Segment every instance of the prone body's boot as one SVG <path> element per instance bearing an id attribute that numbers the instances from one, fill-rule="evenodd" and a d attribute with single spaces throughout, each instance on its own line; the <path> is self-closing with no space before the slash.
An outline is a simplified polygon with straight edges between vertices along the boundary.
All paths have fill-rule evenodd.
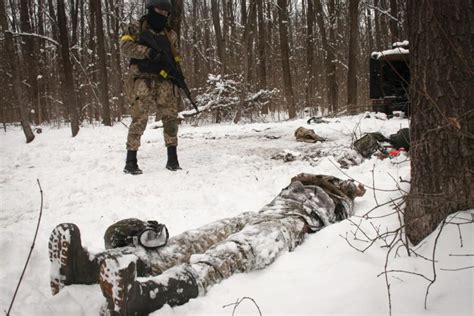
<path id="1" fill-rule="evenodd" d="M 179 164 L 177 156 L 177 150 L 176 152 L 177 147 L 175 146 L 168 146 L 167 149 L 167 154 L 168 158 L 166 166 L 167 169 L 173 171 L 180 170 L 182 169 Z"/>
<path id="2" fill-rule="evenodd" d="M 98 282 L 99 264 L 98 258 L 90 255 L 87 250 L 82 247 L 79 228 L 74 224 L 69 223 L 60 224 L 54 228 L 50 236 L 49 243 L 49 259 L 51 263 L 50 280 L 51 289 L 53 295 L 57 294 L 65 285 L 78 284 L 93 284 Z"/>
<path id="3" fill-rule="evenodd" d="M 127 174 L 138 175 L 143 173 L 141 169 L 139 167 L 137 163 L 137 151 L 131 150 L 127 150 L 126 164 L 123 171 Z"/>
<path id="4" fill-rule="evenodd" d="M 100 275 L 99 280 L 101 289 L 103 294 L 106 299 L 106 306 L 102 306 L 101 315 L 118 315 L 122 316 L 137 315 L 147 315 L 152 312 L 159 309 L 166 304 L 172 306 L 185 304 L 192 298 L 197 297 L 199 292 L 194 275 L 190 272 L 182 265 L 167 271 L 161 275 L 147 281 L 141 282 L 136 280 L 136 258 L 133 254 L 119 257 L 111 257 L 104 259 L 100 267 Z"/>

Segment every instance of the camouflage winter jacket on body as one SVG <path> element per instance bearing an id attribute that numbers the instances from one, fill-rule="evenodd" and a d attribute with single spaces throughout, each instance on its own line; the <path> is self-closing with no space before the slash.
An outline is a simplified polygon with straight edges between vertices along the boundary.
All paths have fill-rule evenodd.
<path id="1" fill-rule="evenodd" d="M 151 48 L 148 47 L 140 43 L 140 34 L 145 31 L 149 31 L 156 35 L 165 35 L 168 39 L 176 62 L 180 60 L 179 54 L 177 48 L 177 44 L 178 38 L 176 33 L 172 30 L 166 30 L 159 33 L 154 32 L 148 25 L 145 18 L 143 16 L 140 20 L 129 23 L 120 39 L 120 45 L 122 53 L 125 57 L 138 60 L 149 59 Z M 141 72 L 136 64 L 131 63 L 129 69 L 129 75 L 135 79 L 138 78 L 146 78 L 163 80 L 163 78 L 159 76 L 161 75 Z"/>

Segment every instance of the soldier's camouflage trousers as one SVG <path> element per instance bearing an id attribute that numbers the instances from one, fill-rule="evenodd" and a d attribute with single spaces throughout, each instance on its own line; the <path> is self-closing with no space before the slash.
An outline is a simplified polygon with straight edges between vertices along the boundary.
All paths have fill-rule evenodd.
<path id="1" fill-rule="evenodd" d="M 127 96 L 131 103 L 131 112 L 132 122 L 129 129 L 126 146 L 128 150 L 138 150 L 140 146 L 140 140 L 146 128 L 148 119 L 148 115 L 152 112 L 156 111 L 158 118 L 162 120 L 163 124 L 163 129 L 164 141 L 166 146 L 177 146 L 177 141 L 178 123 L 177 119 L 178 109 L 178 98 L 175 94 L 175 90 L 171 82 L 167 81 L 162 81 L 145 78 L 136 78 L 130 84 L 130 89 L 127 89 Z"/>

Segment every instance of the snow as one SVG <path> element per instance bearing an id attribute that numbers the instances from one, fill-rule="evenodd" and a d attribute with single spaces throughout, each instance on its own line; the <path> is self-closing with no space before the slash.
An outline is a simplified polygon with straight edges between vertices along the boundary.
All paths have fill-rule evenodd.
<path id="1" fill-rule="evenodd" d="M 83 244 L 91 251 L 103 250 L 103 233 L 110 224 L 124 218 L 154 219 L 166 224 L 171 235 L 247 211 L 258 211 L 289 183 L 290 178 L 302 172 L 330 174 L 346 179 L 346 174 L 367 185 L 383 189 L 396 189 L 395 179 L 409 180 L 410 166 L 403 155 L 394 160 L 373 158 L 346 169 L 338 169 L 337 156 L 353 155 L 350 143 L 354 133 L 359 136 L 365 132 L 380 131 L 387 136 L 408 125 L 407 119 L 397 118 L 388 120 L 372 115 L 368 119 L 361 115 L 327 120 L 328 124 L 306 124 L 305 120 L 239 125 L 181 126 L 178 152 L 183 170 L 175 173 L 165 170 L 166 154 L 160 129 L 146 129 L 138 157 L 143 176 L 123 175 L 127 129 L 121 123 L 111 127 L 86 126 L 82 128 L 76 138 L 71 137 L 69 128 L 42 127 L 43 133 L 37 135 L 34 142 L 25 145 L 24 135 L 18 127 L 9 127 L 0 134 L 0 244 L 2 251 L 0 262 L 0 310 L 7 310 L 31 246 L 40 209 L 39 178 L 44 194 L 43 216 L 34 250 L 12 310 L 12 315 L 97 315 L 104 300 L 98 285 L 75 285 L 66 287 L 55 297 L 50 295 L 48 245 L 49 234 L 59 222 L 74 222 L 81 228 Z M 215 286 L 207 294 L 178 307 L 166 306 L 151 315 L 231 315 L 236 299 L 252 297 L 264 315 L 313 315 L 317 314 L 358 315 L 388 315 L 387 290 L 383 273 L 387 250 L 380 241 L 364 253 L 356 251 L 341 236 L 352 235 L 356 228 L 347 220 L 308 236 L 303 244 L 290 253 L 282 254 L 271 266 L 259 271 L 235 275 Z M 473 315 L 473 268 L 449 272 L 441 269 L 457 269 L 474 265 L 473 223 L 464 225 L 445 225 L 439 238 L 436 253 L 436 281 L 430 289 L 426 311 L 424 305 L 427 280 L 413 274 L 393 273 L 389 274 L 393 315 Z M 412 271 L 432 278 L 432 263 L 421 258 L 409 257 L 402 248 L 396 257 L 391 254 L 388 269 Z M 368 189 L 365 196 L 355 200 L 355 214 L 361 216 L 376 205 L 375 196 L 379 204 L 401 196 L 398 191 L 375 191 Z M 369 219 L 351 218 L 373 237 L 375 226 L 382 231 L 395 229 L 399 223 L 397 215 Z M 311 128 L 328 141 L 314 144 L 296 142 L 293 132 L 300 126 Z M 236 315 L 258 315 L 257 307 L 249 300 L 245 300 L 236 308 Z M 422 255 L 431 259 L 436 232 L 415 249 Z M 288 162 L 270 158 L 282 152 L 306 154 L 307 158 Z M 457 213 L 453 221 L 472 220 L 474 210 Z M 391 205 L 373 211 L 373 217 L 391 213 Z M 367 247 L 367 242 L 350 239 L 354 246 Z M 399 183 L 402 189 L 408 190 L 408 183 Z M 308 155 L 318 151 L 323 155 Z"/>
<path id="2" fill-rule="evenodd" d="M 405 48 L 401 47 L 395 47 L 395 48 L 378 52 L 373 52 L 371 53 L 371 57 L 375 59 L 379 59 L 379 58 L 388 56 L 392 55 L 409 54 L 409 50 Z"/>

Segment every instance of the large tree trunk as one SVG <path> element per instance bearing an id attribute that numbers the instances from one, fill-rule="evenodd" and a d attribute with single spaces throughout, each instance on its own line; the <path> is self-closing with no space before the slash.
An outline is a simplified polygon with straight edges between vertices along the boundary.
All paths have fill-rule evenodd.
<path id="1" fill-rule="evenodd" d="M 281 53 L 282 67 L 284 84 L 284 88 L 288 111 L 290 119 L 296 117 L 296 110 L 294 97 L 293 90 L 289 57 L 288 30 L 288 25 L 289 21 L 288 14 L 288 5 L 287 0 L 278 0 L 279 14 L 279 20 L 278 18 L 279 26 L 280 48 Z"/>
<path id="2" fill-rule="evenodd" d="M 25 105 L 22 94 L 22 86 L 20 74 L 18 64 L 19 60 L 14 48 L 14 44 L 12 34 L 11 32 L 7 32 L 8 30 L 8 23 L 5 4 L 4 0 L 0 0 L 0 24 L 1 30 L 5 37 L 5 51 L 3 52 L 6 60 L 10 61 L 10 70 L 13 77 L 12 79 L 14 88 L 13 88 L 15 96 L 13 99 L 17 104 L 20 110 L 20 121 L 26 138 L 27 144 L 34 140 L 35 137 L 32 131 L 28 117 L 28 112 Z"/>
<path id="3" fill-rule="evenodd" d="M 27 77 L 27 82 L 29 87 L 27 95 L 29 96 L 28 101 L 31 101 L 31 109 L 33 109 L 35 113 L 35 118 L 36 124 L 41 124 L 41 108 L 39 100 L 39 94 L 37 78 L 37 60 L 38 56 L 35 52 L 35 41 L 34 37 L 28 36 L 22 37 L 22 49 L 24 61 L 24 72 Z M 33 33 L 28 5 L 30 1 L 24 0 L 20 0 L 20 11 L 21 31 L 25 33 Z"/>
<path id="4" fill-rule="evenodd" d="M 390 14 L 391 14 L 393 18 L 390 18 L 389 26 L 391 35 L 391 39 L 392 43 L 395 42 L 400 41 L 399 31 L 398 26 L 398 18 L 396 21 L 395 19 L 398 15 L 398 11 L 397 4 L 396 0 L 390 0 Z"/>
<path id="5" fill-rule="evenodd" d="M 111 120 L 109 100 L 108 86 L 107 63 L 107 57 L 105 49 L 105 39 L 103 27 L 102 10 L 102 2 L 97 0 L 94 10 L 95 19 L 96 23 L 97 45 L 98 66 L 99 74 L 98 79 L 99 77 L 98 87 L 101 105 L 102 113 L 102 121 L 104 125 L 108 126 L 112 126 Z"/>
<path id="6" fill-rule="evenodd" d="M 172 28 L 177 34 L 179 40 L 181 37 L 181 21 L 183 13 L 183 0 L 172 0 L 172 10 L 170 24 Z M 178 40 L 178 42 L 178 47 L 180 44 Z"/>
<path id="7" fill-rule="evenodd" d="M 349 50 L 348 54 L 349 58 L 348 62 L 347 83 L 347 99 L 348 109 L 350 114 L 356 114 L 358 109 L 357 108 L 357 68 L 358 46 L 359 29 L 358 26 L 358 12 L 359 0 L 349 0 Z"/>
<path id="8" fill-rule="evenodd" d="M 123 89 L 122 78 L 122 70 L 120 54 L 120 50 L 119 39 L 121 31 L 120 28 L 120 22 L 123 17 L 123 7 L 119 1 L 115 0 L 108 0 L 110 10 L 114 13 L 111 16 L 111 27 L 109 31 L 109 38 L 111 47 L 112 63 L 112 71 L 111 78 L 112 82 L 111 87 L 113 98 L 117 100 L 113 102 L 115 106 L 114 117 L 119 120 L 125 111 L 125 101 L 122 93 Z"/>
<path id="9" fill-rule="evenodd" d="M 376 47 L 375 47 L 377 51 L 385 49 L 384 48 L 382 44 L 381 34 L 380 19 L 380 14 L 378 10 L 376 9 L 374 11 L 375 37 L 375 43 Z M 379 7 L 379 0 L 374 0 L 374 6 L 377 8 Z"/>
<path id="10" fill-rule="evenodd" d="M 266 48 L 266 36 L 264 14 L 264 0 L 258 0 L 257 3 L 258 30 L 258 66 L 259 88 L 262 89 L 267 89 L 267 74 L 266 67 L 267 63 Z M 266 103 L 262 108 L 262 114 L 268 114 L 268 106 Z"/>
<path id="11" fill-rule="evenodd" d="M 412 105 L 411 138 L 411 188 L 408 198 L 405 219 L 407 226 L 407 235 L 413 243 L 417 244 L 435 229 L 440 222 L 449 214 L 458 211 L 474 208 L 474 115 L 473 111 L 474 89 L 473 55 L 474 39 L 471 26 L 474 19 L 474 5 L 472 1 L 458 0 L 449 1 L 439 0 L 410 0 L 408 4 L 408 12 L 410 52 L 411 87 L 410 92 Z"/>
<path id="12" fill-rule="evenodd" d="M 64 98 L 63 103 L 67 106 L 69 111 L 72 135 L 74 137 L 79 133 L 79 117 L 76 98 L 72 64 L 70 59 L 67 23 L 64 4 L 64 0 L 57 0 L 58 22 L 60 45 L 60 50 L 64 76 Z"/>
<path id="13" fill-rule="evenodd" d="M 337 92 L 338 88 L 336 76 L 336 69 L 334 48 L 329 46 L 332 44 L 333 45 L 332 39 L 334 38 L 334 30 L 335 26 L 331 24 L 335 24 L 334 15 L 334 5 L 331 5 L 330 23 L 328 32 L 326 32 L 326 28 L 324 23 L 324 19 L 323 15 L 324 13 L 322 5 L 321 0 L 315 0 L 314 4 L 316 11 L 316 19 L 321 35 L 322 44 L 324 52 L 325 57 L 324 58 L 325 64 L 327 97 L 328 99 L 328 107 L 331 112 L 337 111 L 338 96 Z M 329 33 L 329 37 L 327 34 Z"/>
<path id="14" fill-rule="evenodd" d="M 249 10 L 250 10 L 248 19 L 246 19 L 247 23 L 245 26 L 244 32 L 242 36 L 242 48 L 241 53 L 243 65 L 243 79 L 242 90 L 240 94 L 240 104 L 237 112 L 234 118 L 234 123 L 238 123 L 241 118 L 242 112 L 245 105 L 245 100 L 247 95 L 250 77 L 249 65 L 250 59 L 250 45 L 253 32 L 255 28 L 256 20 L 256 2 L 252 2 Z"/>
<path id="15" fill-rule="evenodd" d="M 221 71 L 224 75 L 226 71 L 226 66 L 225 41 L 222 33 L 220 21 L 221 21 L 219 11 L 219 1 L 215 0 L 211 0 L 211 8 L 212 18 L 216 39 L 217 49 L 217 53 L 219 57 L 219 61 L 221 62 Z"/>
<path id="16" fill-rule="evenodd" d="M 315 98 L 315 85 L 314 58 L 314 28 L 315 14 L 314 9 L 313 0 L 308 0 L 307 9 L 307 18 L 306 51 L 307 74 L 306 91 L 306 106 L 311 107 L 315 106 L 314 102 Z"/>

